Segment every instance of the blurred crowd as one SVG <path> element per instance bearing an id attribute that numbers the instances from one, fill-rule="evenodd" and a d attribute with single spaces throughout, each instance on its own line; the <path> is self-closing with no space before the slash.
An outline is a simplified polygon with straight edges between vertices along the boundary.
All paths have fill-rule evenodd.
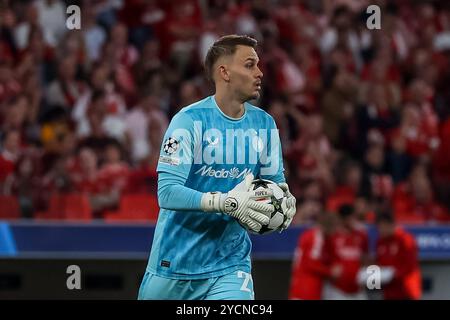
<path id="1" fill-rule="evenodd" d="M 259 41 L 260 68 L 264 73 L 262 98 L 256 103 L 273 116 L 280 130 L 287 178 L 298 201 L 297 224 L 314 220 L 322 210 L 335 211 L 344 203 L 353 203 L 360 221 L 373 221 L 373 212 L 391 207 L 399 223 L 438 223 L 450 221 L 450 4 L 445 1 L 285 0 L 230 1 L 226 0 L 112 0 L 70 1 L 52 0 L 30 1 L 7 1 L 0 9 L 0 194 L 18 196 L 23 217 L 31 217 L 47 208 L 50 195 L 59 192 L 79 192 L 89 194 L 92 207 L 100 219 L 104 211 L 117 207 L 121 195 L 128 193 L 156 193 L 156 167 L 162 136 L 172 116 L 181 108 L 214 92 L 204 75 L 202 62 L 210 45 L 220 36 L 233 33 L 250 35 Z M 75 3 L 81 7 L 81 29 L 69 30 L 66 26 L 66 7 Z M 369 16 L 365 8 L 375 3 L 381 8 L 381 30 L 369 30 L 365 24 Z"/>

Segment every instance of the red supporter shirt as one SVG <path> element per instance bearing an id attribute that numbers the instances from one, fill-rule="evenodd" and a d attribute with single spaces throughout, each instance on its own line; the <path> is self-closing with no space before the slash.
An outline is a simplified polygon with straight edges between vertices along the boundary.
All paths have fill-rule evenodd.
<path id="1" fill-rule="evenodd" d="M 74 162 L 69 165 L 68 168 L 69 173 L 71 182 L 73 186 L 74 192 L 87 193 L 92 195 L 95 194 L 99 194 L 102 190 L 102 184 L 100 178 L 99 180 L 99 175 L 98 171 L 88 174 L 84 172 L 80 167 L 78 162 Z"/>
<path id="2" fill-rule="evenodd" d="M 341 276 L 332 282 L 335 287 L 346 293 L 352 294 L 360 291 L 360 287 L 357 283 L 357 275 L 362 265 L 362 259 L 364 255 L 368 254 L 368 236 L 365 230 L 354 229 L 352 230 L 341 230 L 336 232 L 331 238 L 333 250 L 333 265 L 337 264 L 342 266 L 342 272 Z"/>
<path id="3" fill-rule="evenodd" d="M 330 195 L 327 199 L 326 206 L 327 210 L 333 212 L 337 212 L 340 206 L 344 204 L 351 204 L 355 202 L 356 197 L 356 193 L 354 189 L 348 186 L 343 185 L 337 187 L 334 193 Z"/>
<path id="4" fill-rule="evenodd" d="M 440 131 L 440 142 L 441 142 L 437 151 L 433 157 L 433 168 L 434 178 L 438 181 L 442 180 L 446 181 L 450 181 L 450 116 L 441 124 Z"/>
<path id="5" fill-rule="evenodd" d="M 157 180 L 158 176 L 156 171 L 156 167 L 151 165 L 141 165 L 141 166 L 131 171 L 130 172 L 128 178 L 128 183 L 126 188 L 126 192 L 131 193 L 143 193 L 147 192 L 156 193 L 157 189 Z"/>
<path id="6" fill-rule="evenodd" d="M 15 157 L 11 154 L 5 151 L 3 151 L 0 155 L 0 182 L 4 181 L 10 174 L 14 173 L 15 169 Z"/>
<path id="7" fill-rule="evenodd" d="M 407 183 L 400 183 L 395 190 L 393 200 L 393 207 L 396 218 L 399 222 L 406 223 L 423 223 L 426 221 L 435 221 L 446 222 L 450 221 L 450 216 L 447 209 L 432 199 L 426 203 L 419 203 L 410 191 Z"/>
<path id="8" fill-rule="evenodd" d="M 418 157 L 424 154 L 435 151 L 439 145 L 440 142 L 439 137 L 439 125 L 438 118 L 431 104 L 425 102 L 420 109 L 420 123 L 415 127 L 410 127 L 403 129 L 400 127 L 391 131 L 391 140 L 400 135 L 405 139 L 406 145 L 406 153 L 413 157 Z"/>
<path id="9" fill-rule="evenodd" d="M 330 253 L 329 242 L 319 228 L 313 228 L 306 231 L 300 236 L 296 250 L 293 265 L 289 299 L 318 300 L 322 298 L 322 292 L 323 280 L 330 276 L 331 271 L 328 262 L 330 262 Z"/>
<path id="10" fill-rule="evenodd" d="M 412 235 L 400 228 L 397 228 L 392 236 L 378 239 L 376 252 L 377 256 L 377 265 L 382 266 L 390 266 L 394 268 L 395 272 L 393 280 L 389 283 L 382 286 L 385 299 L 419 299 L 421 296 L 421 275 L 418 260 L 418 250 L 416 242 Z"/>
<path id="11" fill-rule="evenodd" d="M 92 194 L 91 195 L 99 194 L 101 191 L 102 187 L 97 175 L 92 175 L 94 176 L 80 176 L 75 179 L 74 178 L 73 184 L 74 182 L 74 188 L 76 192 Z"/>
<path id="12" fill-rule="evenodd" d="M 126 163 L 118 163 L 116 164 L 107 164 L 103 166 L 99 172 L 98 178 L 102 189 L 105 191 L 113 191 L 111 190 L 123 191 L 127 187 L 129 174 L 130 174 L 130 169 Z"/>

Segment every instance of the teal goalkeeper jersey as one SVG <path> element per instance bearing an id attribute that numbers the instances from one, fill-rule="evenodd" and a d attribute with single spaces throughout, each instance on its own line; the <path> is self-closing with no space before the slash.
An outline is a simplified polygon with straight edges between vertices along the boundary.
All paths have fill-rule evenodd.
<path id="1" fill-rule="evenodd" d="M 279 183 L 285 182 L 280 140 L 273 118 L 263 110 L 245 102 L 245 113 L 240 119 L 234 119 L 227 116 L 217 106 L 214 96 L 210 96 L 181 110 L 173 118 L 165 134 L 161 148 L 157 170 L 159 175 L 175 175 L 178 180 L 183 179 L 185 187 L 202 192 L 220 191 L 226 193 L 242 181 L 246 174 L 253 173 L 255 177 L 259 177 Z M 202 211 L 182 210 L 169 210 L 161 208 L 157 223 L 147 270 L 160 276 L 176 279 L 204 279 L 223 275 L 239 269 L 250 273 L 251 265 L 250 255 L 251 243 L 248 233 L 233 217 L 220 213 L 206 213 Z"/>

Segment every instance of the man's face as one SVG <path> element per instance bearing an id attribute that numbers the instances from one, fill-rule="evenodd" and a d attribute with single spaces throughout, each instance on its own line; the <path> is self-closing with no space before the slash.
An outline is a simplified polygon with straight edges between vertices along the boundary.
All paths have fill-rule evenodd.
<path id="1" fill-rule="evenodd" d="M 263 75 L 258 66 L 259 59 L 257 53 L 252 47 L 239 45 L 234 55 L 232 56 L 227 64 L 229 75 L 229 83 L 233 91 L 237 92 L 239 97 L 244 101 L 256 99 L 260 98 L 261 82 Z"/>
<path id="2" fill-rule="evenodd" d="M 20 135 L 18 132 L 14 131 L 15 132 L 10 132 L 7 136 L 4 142 L 4 148 L 10 152 L 13 153 L 19 152 L 18 151 L 20 147 Z"/>

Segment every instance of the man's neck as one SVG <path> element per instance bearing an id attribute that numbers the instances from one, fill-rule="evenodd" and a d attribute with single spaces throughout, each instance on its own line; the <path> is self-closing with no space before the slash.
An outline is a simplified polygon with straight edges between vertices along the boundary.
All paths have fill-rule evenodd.
<path id="1" fill-rule="evenodd" d="M 217 91 L 214 97 L 218 106 L 223 113 L 229 117 L 238 119 L 238 118 L 242 117 L 245 111 L 244 104 L 240 101 L 231 96 L 224 93 L 218 92 Z"/>

